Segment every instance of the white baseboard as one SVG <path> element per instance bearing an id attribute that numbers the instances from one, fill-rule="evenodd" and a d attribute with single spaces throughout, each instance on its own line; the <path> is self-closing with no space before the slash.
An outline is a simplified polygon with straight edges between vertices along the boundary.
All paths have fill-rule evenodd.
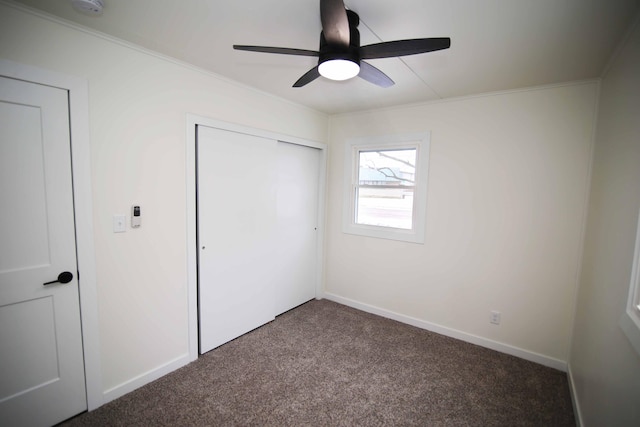
<path id="1" fill-rule="evenodd" d="M 103 392 L 103 405 L 137 389 L 165 375 L 186 365 L 191 361 L 188 353 L 187 353 L 165 364 L 144 373 L 110 389 Z"/>
<path id="2" fill-rule="evenodd" d="M 447 336 L 517 357 L 565 372 L 567 371 L 567 363 L 564 361 L 485 338 L 429 322 L 394 312 L 337 295 L 325 292 L 318 299 L 324 298 L 360 310 L 404 323 Z"/>
<path id="3" fill-rule="evenodd" d="M 579 427 L 583 426 L 581 410 L 576 390 L 573 376 L 570 363 L 567 366 L 567 373 L 570 392 L 574 412 L 574 416 L 576 421 L 576 426 Z"/>

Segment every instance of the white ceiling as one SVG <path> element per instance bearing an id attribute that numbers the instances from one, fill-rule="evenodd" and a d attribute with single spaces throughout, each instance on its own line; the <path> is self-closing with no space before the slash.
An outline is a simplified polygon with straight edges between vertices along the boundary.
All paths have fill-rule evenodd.
<path id="1" fill-rule="evenodd" d="M 234 51 L 232 44 L 264 45 L 318 50 L 320 27 L 319 0 L 105 0 L 104 13 L 99 18 L 82 15 L 72 9 L 70 0 L 19 0 L 19 2 L 62 18 L 181 60 L 258 89 L 326 113 L 337 113 L 527 87 L 596 78 L 600 76 L 639 10 L 640 0 L 346 0 L 347 7 L 360 14 L 361 45 L 399 39 L 430 37 L 451 37 L 451 49 L 426 54 L 369 61 L 395 80 L 395 86 L 383 89 L 357 78 L 344 82 L 333 82 L 321 78 L 302 88 L 290 87 L 300 76 L 316 65 L 317 58 Z"/>

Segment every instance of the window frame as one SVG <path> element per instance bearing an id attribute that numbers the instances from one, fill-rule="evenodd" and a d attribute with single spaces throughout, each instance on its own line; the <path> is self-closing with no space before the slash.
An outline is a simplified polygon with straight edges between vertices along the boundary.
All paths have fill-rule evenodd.
<path id="1" fill-rule="evenodd" d="M 428 177 L 430 142 L 430 131 L 410 134 L 368 137 L 348 139 L 345 148 L 343 203 L 343 232 L 349 234 L 421 244 L 425 242 Z M 357 206 L 356 189 L 358 185 L 358 170 L 359 152 L 364 151 L 398 150 L 401 149 L 416 149 L 415 179 L 412 215 L 412 229 L 405 229 L 356 223 L 356 210 Z"/>
<path id="2" fill-rule="evenodd" d="M 631 276 L 627 303 L 625 311 L 621 317 L 619 323 L 621 328 L 638 354 L 640 355 L 640 212 L 637 226 L 635 248 L 633 258 L 633 264 Z"/>

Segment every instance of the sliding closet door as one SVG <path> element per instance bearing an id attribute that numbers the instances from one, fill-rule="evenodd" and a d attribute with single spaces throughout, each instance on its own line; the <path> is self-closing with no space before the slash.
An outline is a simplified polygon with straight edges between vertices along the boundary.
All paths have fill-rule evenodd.
<path id="1" fill-rule="evenodd" d="M 278 190 L 277 195 L 277 240 L 279 269 L 278 269 L 275 283 L 276 289 L 276 309 L 278 315 L 315 297 L 317 270 L 317 225 L 320 159 L 320 149 L 282 142 L 278 142 L 277 151 Z"/>
<path id="2" fill-rule="evenodd" d="M 276 165 L 277 141 L 239 133 L 198 126 L 197 141 L 197 200 L 199 307 L 200 352 L 204 353 L 253 329 L 275 318 L 274 275 L 277 264 L 277 254 L 274 250 L 278 178 Z"/>

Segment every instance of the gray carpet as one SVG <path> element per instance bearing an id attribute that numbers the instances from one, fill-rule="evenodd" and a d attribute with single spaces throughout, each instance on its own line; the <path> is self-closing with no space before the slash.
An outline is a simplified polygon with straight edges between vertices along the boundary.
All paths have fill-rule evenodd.
<path id="1" fill-rule="evenodd" d="M 566 373 L 363 312 L 326 300 L 310 302 L 280 316 L 276 320 L 202 356 L 195 362 L 98 409 L 69 420 L 64 426 L 302 426 L 575 426 Z"/>

